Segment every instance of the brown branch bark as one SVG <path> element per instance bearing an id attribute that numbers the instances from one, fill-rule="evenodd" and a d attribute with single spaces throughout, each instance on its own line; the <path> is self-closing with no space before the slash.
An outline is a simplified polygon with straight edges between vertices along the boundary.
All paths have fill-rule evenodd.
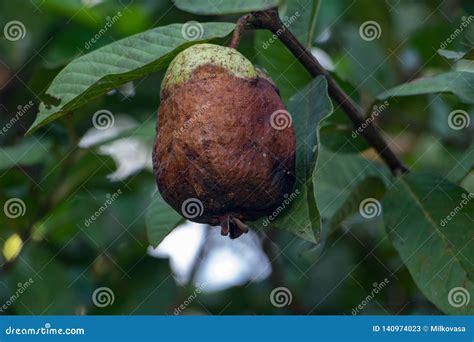
<path id="1" fill-rule="evenodd" d="M 279 17 L 278 10 L 275 8 L 269 10 L 254 12 L 241 18 L 234 33 L 232 40 L 232 47 L 237 47 L 242 32 L 242 28 L 246 24 L 258 29 L 267 29 L 277 36 L 280 40 L 292 53 L 296 58 L 307 70 L 314 77 L 321 75 L 327 79 L 329 96 L 344 110 L 356 128 L 368 125 L 362 130 L 361 134 L 378 153 L 390 169 L 394 175 L 399 175 L 409 171 L 390 148 L 373 122 L 366 122 L 366 120 L 357 106 L 353 101 L 316 59 L 298 40 L 282 22 Z"/>
<path id="2" fill-rule="evenodd" d="M 238 20 L 229 44 L 228 46 L 235 49 L 237 48 L 240 42 L 241 38 L 242 35 L 246 25 L 251 16 L 250 14 L 242 16 L 242 17 Z"/>

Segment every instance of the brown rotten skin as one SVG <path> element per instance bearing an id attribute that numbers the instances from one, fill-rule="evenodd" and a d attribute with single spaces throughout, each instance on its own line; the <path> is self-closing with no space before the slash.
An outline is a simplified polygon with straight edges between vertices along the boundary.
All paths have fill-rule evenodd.
<path id="1" fill-rule="evenodd" d="M 281 129 L 272 128 L 272 113 L 285 108 L 273 84 L 265 77 L 240 77 L 235 75 L 249 74 L 253 75 L 255 70 L 238 70 L 226 63 L 227 54 L 239 54 L 239 58 L 245 58 L 233 49 L 202 43 L 186 50 L 182 54 L 193 48 L 206 50 L 198 63 L 184 61 L 186 71 L 172 63 L 169 68 L 161 94 L 161 103 L 158 114 L 157 135 L 153 153 L 154 172 L 159 189 L 163 197 L 174 209 L 193 221 L 214 225 L 221 224 L 221 234 L 235 238 L 249 230 L 243 221 L 252 221 L 269 214 L 284 200 L 284 195 L 292 191 L 294 182 L 295 146 L 295 134 L 292 126 Z M 192 209 L 187 212 L 186 203 L 194 202 L 197 206 Z M 178 71 L 179 80 L 169 75 Z M 223 59 L 216 63 L 215 54 Z M 183 71 L 189 73 L 183 82 Z M 196 49 L 188 54 L 196 56 Z M 216 50 L 208 54 L 210 48 Z"/>

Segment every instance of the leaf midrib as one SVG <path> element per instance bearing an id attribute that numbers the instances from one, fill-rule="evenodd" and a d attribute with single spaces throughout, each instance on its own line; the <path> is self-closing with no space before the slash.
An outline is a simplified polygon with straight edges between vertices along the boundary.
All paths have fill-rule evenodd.
<path id="1" fill-rule="evenodd" d="M 446 244 L 447 248 L 446 252 L 451 255 L 453 259 L 457 261 L 466 274 L 466 278 L 470 278 L 468 272 L 464 269 L 464 265 L 460 259 L 458 258 L 456 254 L 452 252 L 452 248 L 449 248 L 454 245 L 446 237 L 437 226 L 434 220 L 429 213 L 425 210 L 419 197 L 413 192 L 408 183 L 407 184 L 403 178 L 401 178 L 400 181 L 408 193 L 412 198 L 417 206 L 418 206 L 425 217 L 432 226 L 437 233 L 441 236 L 441 240 Z"/>

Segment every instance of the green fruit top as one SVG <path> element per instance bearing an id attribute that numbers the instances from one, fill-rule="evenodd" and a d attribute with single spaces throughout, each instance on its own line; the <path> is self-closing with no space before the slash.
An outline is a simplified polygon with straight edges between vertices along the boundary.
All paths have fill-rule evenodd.
<path id="1" fill-rule="evenodd" d="M 249 60 L 236 50 L 232 48 L 211 44 L 197 44 L 188 48 L 181 52 L 173 59 L 168 68 L 162 83 L 161 90 L 174 85 L 178 85 L 187 81 L 195 69 L 206 64 L 216 65 L 226 69 L 230 73 L 239 78 L 257 78 L 257 71 Z"/>

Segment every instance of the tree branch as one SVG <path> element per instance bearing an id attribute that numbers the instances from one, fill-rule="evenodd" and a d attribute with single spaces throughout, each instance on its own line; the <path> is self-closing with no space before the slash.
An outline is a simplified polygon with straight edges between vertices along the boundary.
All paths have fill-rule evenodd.
<path id="1" fill-rule="evenodd" d="M 328 85 L 328 91 L 333 100 L 343 109 L 353 123 L 356 128 L 366 126 L 366 128 L 360 133 L 378 153 L 391 170 L 394 175 L 399 175 L 409 171 L 388 145 L 373 122 L 367 122 L 355 103 L 344 91 L 316 59 L 298 40 L 287 28 L 279 18 L 278 9 L 274 8 L 269 10 L 254 12 L 241 18 L 233 35 L 232 40 L 232 47 L 237 47 L 242 31 L 242 27 L 247 24 L 254 28 L 263 29 L 267 29 L 276 35 L 313 77 L 321 75 L 326 77 Z"/>

